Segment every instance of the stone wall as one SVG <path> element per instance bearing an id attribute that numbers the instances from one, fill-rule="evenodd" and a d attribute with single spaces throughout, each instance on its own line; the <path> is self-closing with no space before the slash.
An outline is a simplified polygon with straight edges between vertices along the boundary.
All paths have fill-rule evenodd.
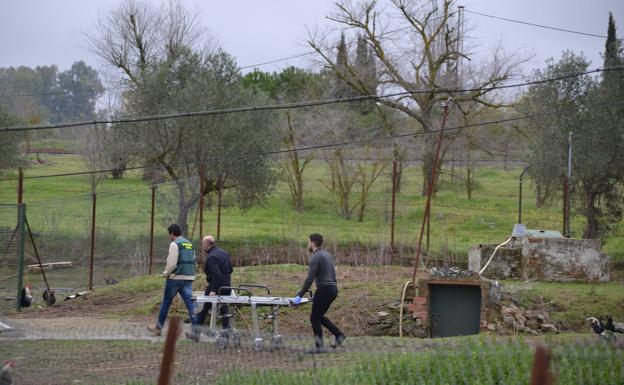
<path id="1" fill-rule="evenodd" d="M 487 278 L 498 279 L 512 278 L 525 279 L 537 279 L 547 281 L 581 281 L 604 282 L 609 281 L 609 256 L 600 253 L 600 244 L 599 240 L 558 238 L 535 238 L 523 237 L 514 240 L 507 245 L 499 249 L 484 274 Z M 469 270 L 478 271 L 487 261 L 491 255 L 496 245 L 481 245 L 470 248 L 469 253 Z"/>

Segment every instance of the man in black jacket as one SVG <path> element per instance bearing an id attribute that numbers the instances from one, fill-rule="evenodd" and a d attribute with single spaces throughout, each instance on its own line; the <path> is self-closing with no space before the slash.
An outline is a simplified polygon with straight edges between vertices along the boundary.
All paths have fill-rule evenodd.
<path id="1" fill-rule="evenodd" d="M 319 234 L 311 234 L 309 237 L 308 250 L 312 254 L 309 261 L 309 269 L 308 274 L 301 289 L 293 300 L 293 304 L 299 304 L 303 295 L 307 292 L 314 280 L 316 287 L 316 291 L 313 297 L 313 304 L 310 319 L 315 339 L 316 347 L 309 353 L 321 353 L 324 351 L 322 326 L 325 326 L 335 337 L 335 343 L 331 346 L 335 348 L 342 345 L 346 337 L 325 315 L 333 301 L 337 298 L 338 292 L 336 278 L 334 258 L 329 252 L 321 248 L 323 241 L 323 237 Z"/>
<path id="2" fill-rule="evenodd" d="M 213 236 L 209 235 L 202 239 L 202 247 L 206 254 L 205 257 L 204 270 L 208 284 L 205 290 L 205 295 L 214 295 L 218 294 L 225 295 L 229 295 L 231 291 L 227 289 L 219 293 L 219 288 L 231 286 L 231 274 L 233 270 L 230 259 L 229 253 L 217 246 Z M 197 321 L 198 325 L 203 325 L 212 303 L 204 303 L 202 311 L 198 314 Z M 228 309 L 226 305 L 222 305 L 220 309 L 220 314 L 223 318 L 223 329 L 229 328 L 229 318 L 226 317 Z"/>

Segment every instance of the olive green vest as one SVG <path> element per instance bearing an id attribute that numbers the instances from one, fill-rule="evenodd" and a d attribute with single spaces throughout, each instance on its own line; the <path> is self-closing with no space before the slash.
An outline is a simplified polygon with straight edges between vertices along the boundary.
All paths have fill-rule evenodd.
<path id="1" fill-rule="evenodd" d="M 172 274 L 179 275 L 184 275 L 191 276 L 195 275 L 195 255 L 192 243 L 186 239 L 182 237 L 178 237 L 174 242 L 178 245 L 178 259 L 176 268 Z"/>

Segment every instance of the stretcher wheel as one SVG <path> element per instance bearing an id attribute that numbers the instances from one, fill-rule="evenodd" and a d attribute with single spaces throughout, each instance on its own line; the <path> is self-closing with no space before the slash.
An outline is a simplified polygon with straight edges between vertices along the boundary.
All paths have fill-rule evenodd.
<path id="1" fill-rule="evenodd" d="M 283 340 L 281 336 L 273 336 L 271 342 L 271 346 L 275 349 L 279 349 L 283 348 Z"/>
<path id="2" fill-rule="evenodd" d="M 221 350 L 225 350 L 227 346 L 228 340 L 227 338 L 223 337 L 219 336 L 221 337 L 217 337 L 216 341 L 217 347 Z"/>
<path id="3" fill-rule="evenodd" d="M 263 340 L 255 340 L 253 346 L 253 350 L 256 351 L 261 351 L 263 348 Z"/>
<path id="4" fill-rule="evenodd" d="M 233 340 L 233 345 L 238 349 L 242 348 L 241 347 L 241 338 L 239 334 L 238 333 L 234 333 L 232 336 Z"/>

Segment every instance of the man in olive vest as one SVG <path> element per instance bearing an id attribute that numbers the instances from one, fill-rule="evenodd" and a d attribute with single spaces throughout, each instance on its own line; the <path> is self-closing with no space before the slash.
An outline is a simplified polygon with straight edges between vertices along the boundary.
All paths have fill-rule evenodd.
<path id="1" fill-rule="evenodd" d="M 194 303 L 192 300 L 192 284 L 195 278 L 195 255 L 192 244 L 190 241 L 181 236 L 181 228 L 178 224 L 173 224 L 168 227 L 168 230 L 171 242 L 164 272 L 162 274 L 166 279 L 165 289 L 157 323 L 153 326 L 147 326 L 148 330 L 157 336 L 161 335 L 171 302 L 178 293 L 185 303 L 188 310 L 193 332 L 187 335 L 188 338 L 197 341 L 199 340 L 199 332 L 194 311 Z"/>

